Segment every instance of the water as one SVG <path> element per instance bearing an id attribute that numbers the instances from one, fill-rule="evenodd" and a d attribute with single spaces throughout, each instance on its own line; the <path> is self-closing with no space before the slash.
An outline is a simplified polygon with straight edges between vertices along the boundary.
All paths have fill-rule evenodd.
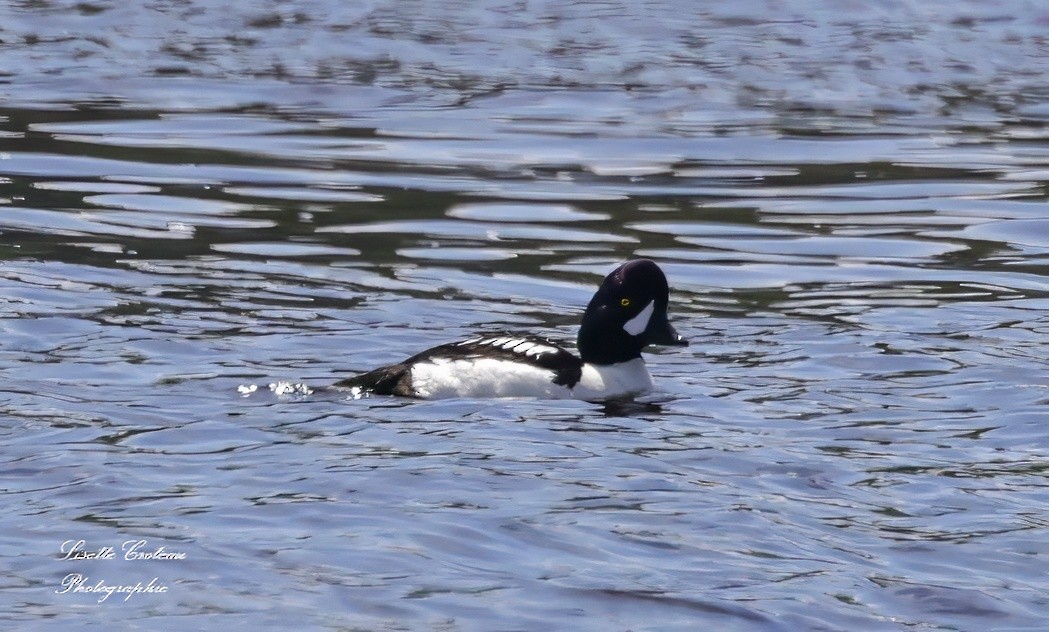
<path id="1" fill-rule="evenodd" d="M 531 3 L 217 3 L 24 2 L 0 8 L 0 250 L 3 481 L 1 619 L 10 629 L 398 629 L 1041 630 L 1049 610 L 1046 410 L 1049 231 L 1045 10 L 1038 2 L 937 2 Z M 692 345 L 648 354 L 659 392 L 628 404 L 469 399 L 425 402 L 269 391 L 270 383 L 319 385 L 479 331 L 522 329 L 569 341 L 600 275 L 633 255 L 657 259 L 670 276 L 674 324 Z M 95 592 L 62 588 L 77 573 Z"/>

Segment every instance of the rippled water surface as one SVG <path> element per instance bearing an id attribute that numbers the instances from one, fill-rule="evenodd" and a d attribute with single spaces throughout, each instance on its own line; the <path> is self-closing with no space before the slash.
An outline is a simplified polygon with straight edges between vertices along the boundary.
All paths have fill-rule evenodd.
<path id="1" fill-rule="evenodd" d="M 501 2 L 86 2 L 39 0 L 0 7 L 0 369 L 3 375 L 0 620 L 6 629 L 587 630 L 1042 630 L 1049 615 L 1049 360 L 1049 89 L 1049 11 L 1040 2 Z M 478 331 L 529 330 L 569 343 L 595 284 L 617 263 L 639 255 L 660 261 L 671 281 L 673 323 L 693 344 L 647 355 L 659 392 L 615 406 L 572 401 L 347 399 L 327 392 L 274 394 L 270 383 L 320 385 Z"/>

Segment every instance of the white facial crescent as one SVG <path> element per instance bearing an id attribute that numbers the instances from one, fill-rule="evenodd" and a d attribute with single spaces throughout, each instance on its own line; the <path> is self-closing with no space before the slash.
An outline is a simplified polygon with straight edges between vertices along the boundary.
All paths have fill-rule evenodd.
<path id="1" fill-rule="evenodd" d="M 647 327 L 650 319 L 654 311 L 654 301 L 650 301 L 639 313 L 624 324 L 623 329 L 632 336 L 636 336 L 642 333 Z"/>

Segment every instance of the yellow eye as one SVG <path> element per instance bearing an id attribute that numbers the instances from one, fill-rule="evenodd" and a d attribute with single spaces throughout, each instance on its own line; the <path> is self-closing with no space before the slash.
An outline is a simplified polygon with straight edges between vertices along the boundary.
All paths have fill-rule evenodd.
<path id="1" fill-rule="evenodd" d="M 628 298 L 622 298 L 620 301 L 620 305 L 624 307 L 629 307 L 631 304 L 631 300 Z"/>

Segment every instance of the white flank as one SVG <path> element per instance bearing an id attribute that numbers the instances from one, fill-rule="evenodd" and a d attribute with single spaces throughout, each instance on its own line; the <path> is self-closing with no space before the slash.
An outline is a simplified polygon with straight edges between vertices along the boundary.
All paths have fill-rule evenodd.
<path id="1" fill-rule="evenodd" d="M 647 327 L 650 319 L 654 311 L 654 301 L 650 301 L 638 314 L 623 325 L 623 329 L 630 335 L 636 336 L 642 333 Z"/>
<path id="2" fill-rule="evenodd" d="M 429 398 L 467 397 L 476 398 L 529 397 L 558 399 L 572 397 L 571 391 L 565 387 L 553 383 L 554 372 L 520 362 L 491 358 L 456 360 L 439 358 L 412 366 L 411 377 L 413 388 L 420 397 Z"/>
<path id="3" fill-rule="evenodd" d="M 598 400 L 642 393 L 652 388 L 652 379 L 643 361 L 639 358 L 619 364 L 599 366 L 584 364 L 580 381 L 572 389 L 552 383 L 554 372 L 515 361 L 490 358 L 455 360 L 439 358 L 412 366 L 411 380 L 418 397 L 435 399 L 457 397 L 484 398 L 515 397 Z"/>

